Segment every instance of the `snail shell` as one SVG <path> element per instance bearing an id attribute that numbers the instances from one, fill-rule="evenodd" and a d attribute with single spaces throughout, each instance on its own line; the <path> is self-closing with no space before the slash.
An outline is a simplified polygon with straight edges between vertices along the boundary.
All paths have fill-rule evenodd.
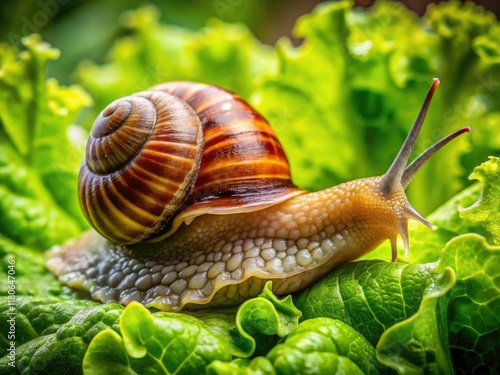
<path id="1" fill-rule="evenodd" d="M 249 212 L 273 205 L 305 192 L 294 186 L 285 154 L 273 130 L 260 114 L 235 94 L 214 86 L 184 82 L 161 84 L 150 90 L 116 100 L 103 110 L 95 120 L 87 146 L 86 158 L 81 168 L 79 183 L 80 204 L 85 215 L 95 229 L 105 237 L 116 243 L 131 244 L 146 240 L 158 241 L 174 232 L 182 222 L 190 222 L 196 217 L 207 213 L 218 214 Z"/>

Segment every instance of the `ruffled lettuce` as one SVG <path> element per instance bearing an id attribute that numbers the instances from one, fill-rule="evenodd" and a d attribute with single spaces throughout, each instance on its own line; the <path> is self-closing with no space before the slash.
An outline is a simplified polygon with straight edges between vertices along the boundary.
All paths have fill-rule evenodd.
<path id="1" fill-rule="evenodd" d="M 70 137 L 73 128 L 71 124 L 77 113 L 85 106 L 91 105 L 91 99 L 79 86 L 61 87 L 54 79 L 46 79 L 46 66 L 49 61 L 59 56 L 59 51 L 41 41 L 38 34 L 21 39 L 26 49 L 17 55 L 12 47 L 0 44 L 0 234 L 20 244 L 43 250 L 74 236 L 86 225 L 76 198 L 76 181 L 83 150 L 75 145 Z"/>
<path id="2" fill-rule="evenodd" d="M 469 178 L 480 181 L 484 186 L 482 194 L 479 200 L 472 206 L 461 210 L 460 216 L 475 223 L 480 223 L 493 237 L 495 243 L 500 245 L 500 158 L 490 156 L 490 160 L 475 168 L 474 171 Z"/>
<path id="3" fill-rule="evenodd" d="M 384 365 L 403 373 L 462 373 L 499 371 L 498 354 L 499 310 L 499 249 L 491 244 L 499 241 L 499 202 L 498 157 L 476 168 L 472 177 L 479 182 L 463 190 L 427 217 L 440 228 L 436 231 L 416 225 L 410 227 L 410 256 L 399 259 L 411 264 L 366 260 L 342 266 L 296 297 L 296 308 L 290 298 L 278 299 L 267 285 L 262 295 L 232 309 L 218 309 L 190 314 L 153 313 L 138 305 L 101 305 L 63 287 L 45 269 L 41 250 L 74 236 L 85 226 L 76 199 L 76 178 L 86 131 L 71 123 L 79 110 L 90 103 L 90 98 L 79 86 L 63 87 L 45 77 L 45 65 L 60 53 L 34 36 L 23 39 L 26 50 L 18 53 L 10 46 L 0 46 L 0 261 L 2 273 L 16 260 L 16 368 L 17 372 L 76 373 L 145 373 L 190 372 L 258 374 L 317 373 L 326 369 L 352 372 L 390 372 Z M 130 33 L 116 42 L 104 66 L 87 62 L 78 68 L 78 76 L 97 102 L 85 124 L 111 100 L 168 80 L 186 79 L 212 83 L 231 89 L 253 103 L 269 119 L 283 143 L 289 157 L 295 182 L 302 187 L 317 189 L 353 178 L 385 172 L 416 114 L 432 76 L 442 80 L 418 145 L 421 150 L 450 130 L 465 125 L 473 126 L 472 136 L 446 147 L 412 184 L 410 200 L 422 213 L 436 207 L 464 186 L 466 174 L 500 149 L 497 84 L 500 44 L 497 20 L 472 5 L 449 2 L 432 7 L 421 20 L 397 3 L 379 2 L 369 10 L 353 9 L 349 1 L 321 5 L 298 22 L 294 33 L 305 41 L 297 48 L 284 38 L 274 49 L 258 42 L 246 28 L 214 21 L 198 32 L 161 24 L 154 8 L 148 7 L 129 12 L 122 19 Z M 0 347 L 8 350 L 8 286 L 0 287 Z M 370 254 L 370 258 L 389 259 L 390 249 L 383 246 Z M 0 358 L 0 374 L 13 372 L 8 356 Z M 360 345 L 346 348 L 353 341 Z"/>
<path id="4" fill-rule="evenodd" d="M 430 290 L 423 298 L 418 312 L 409 318 L 399 323 L 393 325 L 384 332 L 377 345 L 377 356 L 381 363 L 393 368 L 400 374 L 416 374 L 425 373 L 448 374 L 453 373 L 453 366 L 448 343 L 448 331 L 446 323 L 446 317 L 448 308 L 446 296 L 455 283 L 455 272 L 450 268 L 445 268 L 444 273 L 435 279 L 435 283 Z"/>
<path id="5" fill-rule="evenodd" d="M 91 91 L 96 101 L 96 105 L 88 121 L 93 121 L 96 115 L 113 100 L 148 88 L 158 83 L 177 80 L 194 81 L 220 85 L 237 93 L 244 98 L 249 98 L 259 80 L 276 70 L 275 52 L 271 47 L 262 44 L 242 25 L 232 25 L 213 20 L 199 31 L 192 31 L 178 27 L 160 24 L 158 11 L 151 5 L 124 14 L 121 18 L 122 25 L 129 31 L 130 36 L 117 40 L 109 53 L 109 63 L 97 65 L 89 61 L 82 63 L 77 72 L 81 83 Z"/>
<path id="6" fill-rule="evenodd" d="M 107 328 L 118 330 L 118 319 L 123 309 L 121 305 L 111 304 L 102 305 L 91 301 L 65 300 L 53 297 L 37 298 L 18 297 L 16 302 L 15 329 L 15 360 L 13 361 L 6 355 L 0 359 L 0 374 L 12 374 L 13 368 L 20 373 L 48 373 L 52 374 L 63 373 L 82 373 L 82 362 L 88 346 L 97 333 Z M 1 327 L 2 332 L 6 332 L 9 325 L 8 319 L 14 317 L 7 302 L 2 301 L 0 305 Z M 6 353 L 11 342 L 5 339 L 2 343 L 2 352 Z"/>
<path id="7" fill-rule="evenodd" d="M 115 372 L 136 374 L 184 374 L 203 373 L 205 368 L 213 362 L 229 362 L 233 356 L 246 358 L 255 353 L 258 341 L 260 347 L 257 352 L 262 351 L 271 341 L 275 344 L 277 336 L 287 336 L 297 324 L 301 314 L 293 305 L 290 297 L 280 301 L 271 293 L 271 284 L 268 283 L 259 297 L 248 300 L 238 308 L 236 314 L 204 313 L 197 314 L 198 318 L 183 314 L 167 313 L 156 313 L 152 315 L 147 309 L 138 303 L 131 303 L 122 314 L 120 321 L 120 335 L 111 329 L 101 331 L 91 343 L 83 363 L 84 371 L 90 374 L 109 374 Z"/>

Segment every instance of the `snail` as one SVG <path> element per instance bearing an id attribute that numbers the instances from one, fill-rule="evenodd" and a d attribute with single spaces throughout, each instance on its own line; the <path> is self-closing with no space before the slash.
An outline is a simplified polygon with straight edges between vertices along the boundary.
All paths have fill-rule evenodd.
<path id="1" fill-rule="evenodd" d="M 115 101 L 103 110 L 95 121 L 87 145 L 87 153 L 80 172 L 80 201 L 83 212 L 94 228 L 75 240 L 52 249 L 47 267 L 64 283 L 72 287 L 87 290 L 95 300 L 125 304 L 135 300 L 161 310 L 169 311 L 235 304 L 259 294 L 266 282 L 272 279 L 274 294 L 291 293 L 305 287 L 335 267 L 353 260 L 372 250 L 388 238 L 392 244 L 392 261 L 397 261 L 397 236 L 401 236 L 408 254 L 408 220 L 412 219 L 434 229 L 408 202 L 404 191 L 415 174 L 440 148 L 462 133 L 471 131 L 468 127 L 456 131 L 427 149 L 410 165 L 406 166 L 439 80 L 434 79 L 415 122 L 395 160 L 385 175 L 354 180 L 317 192 L 308 192 L 298 188 L 292 183 L 286 156 L 272 129 L 262 116 L 238 96 L 221 88 L 200 83 L 176 82 L 161 84 L 150 89 Z"/>

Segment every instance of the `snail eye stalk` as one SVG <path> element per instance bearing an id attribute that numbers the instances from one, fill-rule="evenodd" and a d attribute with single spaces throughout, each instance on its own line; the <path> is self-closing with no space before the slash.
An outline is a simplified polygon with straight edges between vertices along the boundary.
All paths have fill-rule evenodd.
<path id="1" fill-rule="evenodd" d="M 396 191 L 399 186 L 406 188 L 421 167 L 426 164 L 428 160 L 444 146 L 460 135 L 466 132 L 470 132 L 470 127 L 464 127 L 450 134 L 434 144 L 426 150 L 409 165 L 407 165 L 410 155 L 414 147 L 419 133 L 430 105 L 431 100 L 436 89 L 439 84 L 439 79 L 435 78 L 428 92 L 417 117 L 407 137 L 394 161 L 382 179 L 380 186 L 380 190 L 385 197 L 389 197 Z"/>
<path id="2" fill-rule="evenodd" d="M 426 164 L 429 159 L 440 150 L 440 149 L 463 133 L 470 133 L 470 127 L 464 127 L 454 132 L 443 138 L 427 149 L 420 155 L 409 165 L 405 169 L 401 179 L 401 184 L 405 189 L 422 166 Z"/>

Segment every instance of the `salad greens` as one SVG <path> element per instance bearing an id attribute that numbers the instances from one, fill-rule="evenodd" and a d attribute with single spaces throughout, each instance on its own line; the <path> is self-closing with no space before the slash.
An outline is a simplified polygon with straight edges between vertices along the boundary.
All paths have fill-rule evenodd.
<path id="1" fill-rule="evenodd" d="M 377 354 L 380 362 L 397 370 L 398 373 L 439 373 L 446 374 L 454 372 L 447 340 L 448 331 L 446 325 L 446 319 L 447 305 L 441 301 L 455 284 L 455 274 L 452 269 L 446 268 L 443 274 L 438 277 L 432 289 L 423 298 L 418 312 L 409 318 L 388 328 L 381 337 L 377 345 Z"/>
<path id="2" fill-rule="evenodd" d="M 476 168 L 469 178 L 478 180 L 484 184 L 483 192 L 480 200 L 474 205 L 468 208 L 460 210 L 461 217 L 480 224 L 484 226 L 494 237 L 494 243 L 500 244 L 500 183 L 500 159 L 491 157 L 489 161 Z"/>
<path id="3" fill-rule="evenodd" d="M 86 226 L 81 212 L 75 199 L 77 174 L 81 155 L 71 143 L 68 133 L 71 122 L 82 107 L 91 104 L 90 97 L 79 86 L 69 87 L 60 87 L 55 80 L 45 79 L 45 72 L 48 61 L 57 57 L 59 51 L 40 41 L 40 36 L 34 35 L 23 39 L 26 50 L 16 56 L 13 49 L 5 45 L 0 46 L 0 120 L 2 125 L 0 131 L 0 225 L 2 229 L 0 234 L 17 242 L 41 250 L 75 236 Z"/>
<path id="4" fill-rule="evenodd" d="M 416 313 L 425 292 L 434 279 L 435 263 L 414 265 L 401 263 L 393 263 L 377 260 L 366 260 L 352 263 L 334 270 L 327 275 L 322 281 L 302 292 L 296 301 L 296 306 L 303 314 L 306 319 L 322 316 L 340 320 L 354 328 L 364 336 L 372 345 L 376 345 L 384 331 L 396 323 L 408 318 Z"/>
<path id="5" fill-rule="evenodd" d="M 260 296 L 247 301 L 240 306 L 237 312 L 222 314 L 213 312 L 199 313 L 197 318 L 184 314 L 159 312 L 152 315 L 145 307 L 138 303 L 131 303 L 125 310 L 121 317 L 120 324 L 121 337 L 111 329 L 100 332 L 92 342 L 83 363 L 84 369 L 91 373 L 108 373 L 113 369 L 123 369 L 122 373 L 167 373 L 190 374 L 204 372 L 205 367 L 214 361 L 229 362 L 233 356 L 247 358 L 256 352 L 256 342 L 262 347 L 269 347 L 269 343 L 275 344 L 274 336 L 286 337 L 297 324 L 301 314 L 293 305 L 289 296 L 280 302 L 271 292 L 271 283 L 268 283 Z M 177 353 L 189 353 L 189 361 L 182 355 Z"/>
<path id="6" fill-rule="evenodd" d="M 236 374 L 399 373 L 403 374 L 496 373 L 500 372 L 500 225 L 500 161 L 499 156 L 500 97 L 497 86 L 500 58 L 500 25 L 493 16 L 472 5 L 452 1 L 429 7 L 425 17 L 418 18 L 397 2 L 379 1 L 369 10 L 355 9 L 348 0 L 322 4 L 298 21 L 293 33 L 304 41 L 298 48 L 285 38 L 272 47 L 260 44 L 245 27 L 214 20 L 198 32 L 161 24 L 154 6 L 127 12 L 122 19 L 129 33 L 116 41 L 105 64 L 82 63 L 75 73 L 82 86 L 63 87 L 46 76 L 46 65 L 60 54 L 36 35 L 23 38 L 24 51 L 0 43 L 0 275 L 4 281 L 14 273 L 14 282 L 0 284 L 0 346 L 4 354 L 12 347 L 10 316 L 15 312 L 15 361 L 6 355 L 0 359 L 0 374 L 21 373 Z M 234 307 L 179 313 L 151 311 L 134 302 L 126 307 L 114 304 L 103 305 L 64 287 L 45 269 L 45 250 L 76 236 L 87 227 L 77 203 L 76 180 L 90 123 L 96 114 L 111 101 L 163 81 L 190 80 L 213 83 L 235 91 L 256 106 L 273 125 L 289 157 L 294 181 L 301 187 L 315 190 L 347 180 L 385 172 L 415 117 L 432 76 L 438 76 L 442 81 L 418 143 L 422 149 L 453 129 L 467 124 L 473 128 L 472 134 L 446 147 L 409 186 L 409 201 L 440 229 L 434 231 L 417 224 L 410 225 L 410 255 L 390 264 L 390 246 L 386 243 L 360 260 L 337 268 L 308 288 L 291 296 L 276 297 L 269 282 L 259 296 Z M 475 183 L 467 187 L 466 177 L 470 172 Z M 10 296 L 15 285 L 15 304 Z"/>
<path id="7" fill-rule="evenodd" d="M 120 373 L 154 374 L 163 373 L 189 374 L 200 373 L 212 361 L 216 359 L 229 361 L 231 357 L 225 341 L 220 340 L 194 318 L 186 317 L 157 316 L 153 318 L 148 310 L 139 303 L 131 303 L 122 314 L 120 321 L 121 338 L 113 329 L 107 329 L 100 332 L 91 343 L 88 353 L 83 362 L 84 371 L 94 374 L 107 374 L 114 371 Z M 187 362 L 184 353 L 189 353 L 189 359 Z"/>
<path id="8" fill-rule="evenodd" d="M 375 359 L 375 350 L 362 335 L 346 324 L 340 321 L 327 318 L 315 318 L 299 324 L 288 336 L 284 341 L 273 348 L 267 356 L 271 361 L 278 374 L 317 374 L 326 373 L 373 374 L 378 373 L 378 365 Z"/>
<path id="9" fill-rule="evenodd" d="M 500 246 L 490 246 L 483 237 L 473 234 L 456 237 L 446 245 L 438 266 L 437 271 L 441 271 L 446 267 L 451 267 L 456 271 L 457 282 L 448 295 L 448 317 L 449 343 L 453 358 L 460 358 L 458 364 L 464 372 L 486 373 L 500 368 L 500 359 L 497 354 L 500 348 L 498 337 L 500 325 L 500 302 L 498 281 L 500 274 Z"/>

